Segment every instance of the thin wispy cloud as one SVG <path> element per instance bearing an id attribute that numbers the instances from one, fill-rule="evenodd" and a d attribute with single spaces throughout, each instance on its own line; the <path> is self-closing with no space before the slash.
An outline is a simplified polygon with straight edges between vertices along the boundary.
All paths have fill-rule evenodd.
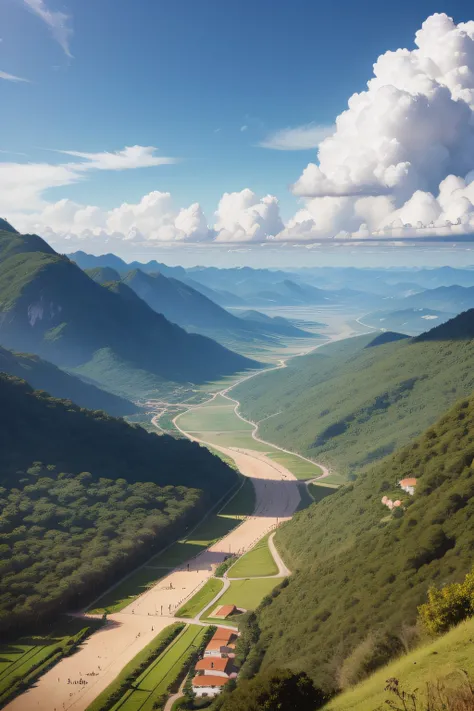
<path id="1" fill-rule="evenodd" d="M 14 75 L 1 71 L 0 72 L 0 79 L 1 79 L 13 82 L 25 82 L 29 83 L 30 80 Z"/>
<path id="2" fill-rule="evenodd" d="M 71 16 L 63 12 L 50 10 L 46 5 L 44 0 L 23 0 L 24 4 L 35 14 L 49 27 L 53 37 L 58 43 L 68 57 L 72 58 L 69 45 L 70 39 L 73 33 L 71 25 Z"/>
<path id="3" fill-rule="evenodd" d="M 72 168 L 76 170 L 117 170 L 117 171 L 140 168 L 178 163 L 178 159 L 172 157 L 155 155 L 157 149 L 152 146 L 142 146 L 137 145 L 130 146 L 118 151 L 110 152 L 91 153 L 67 150 L 57 150 L 56 152 L 83 159 L 85 162 L 72 164 Z"/>
<path id="4" fill-rule="evenodd" d="M 335 127 L 332 125 L 328 126 L 311 123 L 296 127 L 283 129 L 275 132 L 269 135 L 262 141 L 258 145 L 263 148 L 286 151 L 294 151 L 314 149 L 327 137 L 335 132 Z"/>

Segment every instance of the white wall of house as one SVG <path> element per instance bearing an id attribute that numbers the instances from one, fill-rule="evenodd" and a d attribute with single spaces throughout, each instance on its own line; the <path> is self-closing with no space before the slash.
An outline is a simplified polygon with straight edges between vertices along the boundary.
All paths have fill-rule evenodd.
<path id="1" fill-rule="evenodd" d="M 192 687 L 194 694 L 199 697 L 204 695 L 209 696 L 214 696 L 218 695 L 223 687 L 196 687 Z"/>

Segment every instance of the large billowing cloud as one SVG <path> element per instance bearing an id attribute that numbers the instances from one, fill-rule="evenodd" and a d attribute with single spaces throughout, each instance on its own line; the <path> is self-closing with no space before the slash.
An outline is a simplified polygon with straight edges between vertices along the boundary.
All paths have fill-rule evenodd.
<path id="1" fill-rule="evenodd" d="M 245 189 L 239 192 L 224 193 L 219 203 L 216 213 L 216 220 L 215 229 L 217 233 L 216 241 L 261 241 L 276 235 L 284 228 L 280 217 L 278 201 L 274 196 L 268 195 L 260 200 L 250 189 Z"/>
<path id="2" fill-rule="evenodd" d="M 59 249 L 66 248 L 69 243 L 83 242 L 94 248 L 118 242 L 149 246 L 158 243 L 181 242 L 185 243 L 210 242 L 231 242 L 264 241 L 268 237 L 283 230 L 277 199 L 269 195 L 260 200 L 251 190 L 245 189 L 240 192 L 223 195 L 216 213 L 216 224 L 210 227 L 200 205 L 196 203 L 184 208 L 176 208 L 169 192 L 154 191 L 146 195 L 136 204 L 125 203 L 110 210 L 103 210 L 95 206 L 85 206 L 66 199 L 48 204 L 40 211 L 10 215 L 14 225 L 22 231 L 36 232 L 44 236 Z"/>
<path id="3" fill-rule="evenodd" d="M 293 194 L 307 198 L 306 208 L 295 216 L 282 238 L 287 238 L 293 228 L 306 238 L 335 236 L 342 228 L 350 232 L 387 234 L 390 230 L 414 233 L 419 230 L 450 228 L 450 223 L 460 221 L 464 226 L 463 231 L 474 230 L 473 190 L 466 187 L 465 177 L 474 169 L 474 22 L 456 24 L 444 14 L 435 14 L 427 19 L 416 34 L 414 50 L 402 49 L 382 55 L 374 65 L 374 75 L 367 85 L 367 90 L 350 98 L 348 108 L 336 119 L 336 131 L 319 145 L 318 164 L 310 163 L 293 186 Z"/>

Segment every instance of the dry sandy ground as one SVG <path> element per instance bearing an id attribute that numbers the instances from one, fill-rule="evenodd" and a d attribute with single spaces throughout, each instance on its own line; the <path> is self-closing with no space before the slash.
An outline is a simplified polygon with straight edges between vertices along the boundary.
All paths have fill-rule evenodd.
<path id="1" fill-rule="evenodd" d="M 256 512 L 220 541 L 190 561 L 190 571 L 185 564 L 168 575 L 119 613 L 109 616 L 109 625 L 90 637 L 77 653 L 62 660 L 39 680 L 37 684 L 6 706 L 7 711 L 62 711 L 66 709 L 82 711 L 111 683 L 125 665 L 165 627 L 172 623 L 174 610 L 212 575 L 214 567 L 230 552 L 245 551 L 270 530 L 294 513 L 300 500 L 296 479 L 286 468 L 253 451 L 228 449 L 222 448 L 223 452 L 234 459 L 241 472 L 252 478 L 256 491 Z M 68 684 L 68 679 L 78 682 L 82 677 L 88 684 Z M 87 677 L 93 671 L 96 675 Z"/>

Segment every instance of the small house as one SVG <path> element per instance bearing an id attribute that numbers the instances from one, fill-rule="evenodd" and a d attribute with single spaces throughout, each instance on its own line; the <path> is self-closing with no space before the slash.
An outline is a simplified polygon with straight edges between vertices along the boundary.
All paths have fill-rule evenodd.
<path id="1" fill-rule="evenodd" d="M 406 492 L 410 495 L 413 496 L 415 492 L 415 490 L 417 483 L 417 479 L 415 478 L 406 478 L 399 481 L 399 486 Z"/>
<path id="2" fill-rule="evenodd" d="M 198 661 L 195 666 L 195 671 L 199 674 L 206 676 L 220 676 L 228 678 L 231 676 L 233 669 L 233 663 L 230 658 L 218 657 L 208 657 Z"/>

